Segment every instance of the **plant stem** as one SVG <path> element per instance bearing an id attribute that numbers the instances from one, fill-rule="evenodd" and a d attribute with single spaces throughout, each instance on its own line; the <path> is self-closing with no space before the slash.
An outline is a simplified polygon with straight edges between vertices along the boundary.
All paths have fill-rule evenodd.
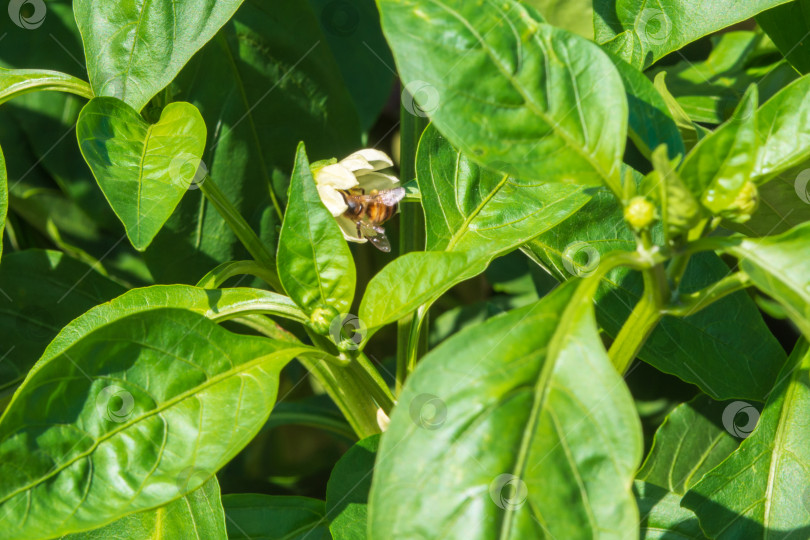
<path id="1" fill-rule="evenodd" d="M 397 324 L 397 348 L 396 391 L 398 395 L 406 378 L 414 367 L 419 356 L 427 350 L 427 334 L 420 331 L 429 325 L 427 308 L 423 305 L 410 317 L 400 320 Z M 400 177 L 404 184 L 416 178 L 416 153 L 419 140 L 428 123 L 428 118 L 415 115 L 401 107 L 400 116 L 401 120 L 400 137 L 401 144 L 400 161 Z M 425 227 L 421 204 L 407 204 L 400 207 L 400 231 L 399 254 L 402 255 L 408 252 L 425 249 Z"/>
<path id="2" fill-rule="evenodd" d="M 663 316 L 662 310 L 669 292 L 666 275 L 662 263 L 642 271 L 644 282 L 644 294 L 637 304 L 624 324 L 609 350 L 609 356 L 617 371 L 622 374 L 626 372 L 629 366 L 640 350 L 654 328 Z"/>
<path id="3" fill-rule="evenodd" d="M 278 292 L 283 290 L 277 274 L 274 256 L 266 247 L 250 226 L 218 187 L 210 176 L 206 176 L 199 184 L 200 188 L 204 195 L 214 206 L 250 254 L 258 263 L 269 271 L 266 275 L 269 285 Z"/>

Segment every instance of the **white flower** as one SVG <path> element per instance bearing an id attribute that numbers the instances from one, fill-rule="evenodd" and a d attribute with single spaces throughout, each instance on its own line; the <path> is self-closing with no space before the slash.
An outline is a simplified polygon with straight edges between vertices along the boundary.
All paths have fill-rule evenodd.
<path id="1" fill-rule="evenodd" d="M 399 179 L 395 176 L 380 171 L 393 167 L 393 161 L 388 155 L 381 151 L 374 149 L 363 149 L 354 153 L 337 163 L 330 163 L 320 167 L 313 163 L 313 174 L 320 197 L 324 204 L 336 219 L 346 239 L 353 242 L 362 243 L 368 241 L 357 233 L 357 226 L 354 221 L 343 215 L 348 208 L 341 192 L 356 188 L 362 189 L 365 194 L 373 190 L 386 190 L 399 186 Z"/>

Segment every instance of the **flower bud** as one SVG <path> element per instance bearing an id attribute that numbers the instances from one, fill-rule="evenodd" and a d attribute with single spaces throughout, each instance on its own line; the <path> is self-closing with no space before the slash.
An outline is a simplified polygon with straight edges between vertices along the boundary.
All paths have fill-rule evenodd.
<path id="1" fill-rule="evenodd" d="M 747 181 L 744 185 L 731 205 L 720 213 L 723 218 L 736 223 L 743 223 L 747 222 L 758 208 L 759 198 L 757 186 L 752 181 Z"/>
<path id="2" fill-rule="evenodd" d="M 656 220 L 656 208 L 646 197 L 640 196 L 636 196 L 631 199 L 624 210 L 624 217 L 626 221 L 633 229 L 639 231 L 647 228 Z"/>
<path id="3" fill-rule="evenodd" d="M 330 306 L 317 308 L 313 312 L 310 318 L 310 326 L 318 335 L 326 335 L 329 333 L 331 324 L 334 319 L 339 316 L 338 311 Z"/>

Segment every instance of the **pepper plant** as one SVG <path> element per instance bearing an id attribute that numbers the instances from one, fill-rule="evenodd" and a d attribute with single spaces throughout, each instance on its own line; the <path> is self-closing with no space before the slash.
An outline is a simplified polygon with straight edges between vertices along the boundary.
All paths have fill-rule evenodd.
<path id="1" fill-rule="evenodd" d="M 592 0 L 152 0 L 11 0 L 0 28 L 0 446 L 0 538 L 499 538 L 676 538 L 810 538 L 810 154 L 810 1 Z"/>

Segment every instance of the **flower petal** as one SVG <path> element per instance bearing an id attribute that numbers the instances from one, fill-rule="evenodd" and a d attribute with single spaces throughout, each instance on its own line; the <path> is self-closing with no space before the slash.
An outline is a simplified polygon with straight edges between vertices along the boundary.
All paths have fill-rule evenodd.
<path id="1" fill-rule="evenodd" d="M 324 167 L 318 170 L 314 173 L 314 178 L 318 186 L 330 186 L 337 189 L 349 189 L 358 185 L 358 182 L 354 175 L 351 171 L 339 164 L 332 164 Z"/>
<path id="2" fill-rule="evenodd" d="M 333 216 L 341 216 L 348 208 L 343 197 L 336 189 L 331 186 L 325 185 L 316 186 L 321 199 L 324 204 Z"/>
<path id="3" fill-rule="evenodd" d="M 340 161 L 340 165 L 349 170 L 356 175 L 366 171 L 374 171 L 375 169 L 373 165 L 361 155 L 355 153 Z"/>
<path id="4" fill-rule="evenodd" d="M 368 148 L 357 151 L 346 158 L 347 159 L 354 158 L 358 156 L 361 157 L 371 164 L 374 170 L 379 170 L 394 166 L 393 160 L 384 152 L 372 148 Z"/>
<path id="5" fill-rule="evenodd" d="M 372 172 L 358 177 L 359 185 L 367 193 L 373 190 L 385 190 L 392 189 L 399 186 L 399 179 L 395 176 L 378 172 Z"/>
<path id="6" fill-rule="evenodd" d="M 342 231 L 346 240 L 358 243 L 364 243 L 368 240 L 359 235 L 357 231 L 357 226 L 355 222 L 344 216 L 340 216 L 335 218 Z"/>

